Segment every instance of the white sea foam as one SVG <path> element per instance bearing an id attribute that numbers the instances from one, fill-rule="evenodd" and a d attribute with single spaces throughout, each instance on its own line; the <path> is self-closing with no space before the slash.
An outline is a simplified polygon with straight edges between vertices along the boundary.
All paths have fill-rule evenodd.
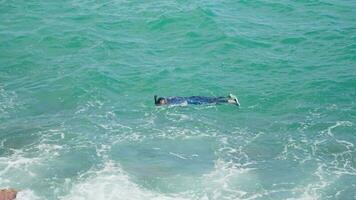
<path id="1" fill-rule="evenodd" d="M 317 177 L 317 179 L 313 182 L 311 182 L 305 185 L 300 185 L 292 189 L 292 192 L 296 194 L 300 194 L 299 196 L 291 198 L 286 199 L 289 200 L 316 200 L 321 199 L 321 191 L 323 190 L 334 181 L 333 178 L 328 177 L 325 171 L 326 164 L 321 164 L 314 173 L 313 175 Z"/>
<path id="2" fill-rule="evenodd" d="M 309 161 L 317 165 L 317 167 L 312 175 L 314 180 L 307 183 L 300 184 L 289 191 L 297 196 L 287 199 L 291 200 L 313 200 L 322 199 L 326 189 L 332 185 L 340 178 L 344 175 L 356 175 L 356 170 L 353 168 L 351 163 L 352 157 L 355 151 L 354 145 L 351 141 L 347 141 L 343 139 L 336 139 L 339 137 L 332 131 L 339 126 L 353 126 L 352 122 L 348 121 L 338 121 L 332 125 L 321 131 L 319 137 L 315 139 L 311 139 L 306 136 L 302 136 L 300 140 L 293 139 L 293 136 L 289 136 L 292 138 L 285 144 L 284 149 L 279 158 L 290 160 L 293 159 L 302 165 Z M 335 195 L 339 195 L 343 192 L 339 190 Z M 307 129 L 300 129 L 301 133 Z M 327 156 L 329 160 L 326 162 L 325 160 Z M 329 147 L 331 143 L 333 147 Z"/>
<path id="3" fill-rule="evenodd" d="M 101 107 L 105 104 L 99 100 L 91 100 L 93 101 L 88 101 L 86 104 L 79 106 L 75 112 L 75 114 L 88 113 L 90 113 L 90 110 L 94 108 L 99 108 L 97 109 L 103 108 Z"/>
<path id="4" fill-rule="evenodd" d="M 27 145 L 20 149 L 9 149 L 8 148 L 9 152 L 6 156 L 0 157 L 0 188 L 7 187 L 15 188 L 20 190 L 19 194 L 17 199 L 25 199 L 23 200 L 32 199 L 30 200 L 43 199 L 37 195 L 33 189 L 28 187 L 35 185 L 39 183 L 43 180 L 41 176 L 41 170 L 49 162 L 56 159 L 59 154 L 64 150 L 65 146 L 60 145 L 52 142 L 59 138 L 60 138 L 64 131 L 52 129 L 54 130 L 39 131 L 41 132 L 35 133 L 41 135 L 36 141 L 32 143 Z M 1 145 L 6 145 L 6 140 L 5 142 Z"/>
<path id="5" fill-rule="evenodd" d="M 0 169 L 1 167 L 0 174 L 0 178 L 3 179 L 7 179 L 5 178 L 9 176 L 10 173 L 15 171 L 18 173 L 22 172 L 23 173 L 27 173 L 30 175 L 34 176 L 34 175 L 29 169 L 30 166 L 35 164 L 39 162 L 41 158 L 30 158 L 23 155 L 23 151 L 21 150 L 14 150 L 14 152 L 11 156 L 5 157 L 0 157 Z"/>
<path id="6" fill-rule="evenodd" d="M 17 100 L 17 96 L 15 92 L 5 90 L 0 84 L 0 119 L 6 117 L 12 108 L 13 109 L 19 106 L 19 103 L 15 100 Z"/>
<path id="7" fill-rule="evenodd" d="M 354 175 L 356 171 L 352 167 L 347 156 L 351 155 L 355 151 L 353 142 L 334 138 L 337 143 L 345 147 L 345 151 L 335 154 L 335 160 L 325 165 L 321 166 L 318 159 L 320 155 L 320 145 L 324 145 L 327 139 L 313 140 L 307 137 L 297 138 L 292 136 L 287 139 L 284 149 L 279 158 L 298 161 L 302 164 L 307 160 L 311 160 L 319 165 L 314 174 L 315 180 L 308 183 L 299 183 L 296 187 L 292 188 L 294 184 L 285 189 L 277 187 L 271 190 L 258 189 L 256 185 L 245 189 L 244 184 L 258 184 L 260 180 L 252 167 L 256 163 L 249 158 L 245 148 L 266 133 L 262 132 L 252 133 L 247 129 L 237 129 L 228 134 L 222 133 L 210 126 L 205 129 L 198 127 L 188 128 L 171 126 L 164 130 L 153 126 L 152 129 L 158 130 L 153 134 L 146 134 L 142 132 L 136 132 L 136 128 L 126 128 L 122 127 L 114 120 L 104 120 L 100 123 L 105 130 L 112 131 L 118 128 L 122 128 L 127 132 L 110 136 L 115 140 L 109 140 L 114 144 L 124 141 L 142 141 L 146 139 L 179 139 L 202 138 L 206 137 L 217 142 L 217 148 L 214 152 L 218 158 L 215 162 L 214 170 L 205 173 L 202 177 L 197 176 L 196 187 L 180 193 L 163 193 L 148 189 L 134 182 L 131 178 L 116 162 L 107 162 L 103 168 L 99 170 L 93 169 L 81 175 L 79 179 L 74 179 L 65 185 L 68 194 L 59 198 L 76 200 L 85 199 L 126 199 L 130 200 L 143 199 L 161 199 L 165 200 L 180 199 L 205 200 L 203 199 L 216 200 L 224 199 L 231 200 L 260 199 L 271 196 L 275 193 L 283 192 L 293 196 L 290 200 L 299 200 L 320 199 L 323 190 L 340 176 L 345 175 Z M 13 170 L 18 171 L 23 170 L 29 174 L 33 173 L 30 167 L 39 165 L 47 159 L 53 159 L 68 147 L 63 144 L 59 144 L 54 141 L 65 138 L 65 133 L 62 129 L 57 130 L 53 129 L 42 133 L 39 141 L 28 147 L 39 152 L 36 158 L 29 157 L 25 151 L 21 150 L 6 158 L 0 159 L 0 164 L 6 167 L 0 173 L 4 185 L 9 185 L 12 180 L 4 178 Z M 112 150 L 110 145 L 98 144 L 96 150 L 97 156 L 104 160 L 109 159 L 108 153 Z M 321 133 L 333 136 L 332 130 L 338 126 L 352 126 L 352 122 L 340 122 L 326 129 Z M 167 151 L 168 154 L 185 160 L 191 159 L 193 155 Z M 25 197 L 32 197 L 32 199 L 40 199 L 34 191 L 25 190 L 20 193 Z M 113 117 L 115 113 L 106 113 L 103 119 L 108 119 Z M 177 117 L 179 122 L 181 115 L 170 115 Z M 157 147 L 152 147 L 156 150 L 161 150 Z"/>
<path id="8" fill-rule="evenodd" d="M 96 171 L 91 171 L 87 173 L 82 175 L 82 178 L 78 182 L 74 184 L 70 191 L 68 195 L 60 197 L 60 199 L 67 200 L 88 200 L 92 199 L 99 200 L 141 200 L 145 199 L 150 200 L 182 200 L 187 198 L 180 197 L 172 195 L 172 196 L 167 195 L 146 189 L 142 187 L 131 181 L 129 176 L 116 164 L 110 161 L 105 164 L 102 170 Z"/>
<path id="9" fill-rule="evenodd" d="M 172 121 L 177 122 L 191 120 L 191 117 L 189 115 L 178 113 L 167 113 L 167 118 Z"/>
<path id="10" fill-rule="evenodd" d="M 247 168 L 243 168 L 239 167 L 232 162 L 226 162 L 220 159 L 215 162 L 214 170 L 204 175 L 202 181 L 203 189 L 205 194 L 201 196 L 209 196 L 209 199 L 219 200 L 220 199 L 232 199 L 236 200 L 243 199 L 248 199 L 254 195 L 248 192 L 246 188 L 242 188 L 241 185 L 248 184 L 247 182 L 254 180 L 256 181 L 256 176 L 252 173 L 254 169 Z"/>
<path id="11" fill-rule="evenodd" d="M 184 160 L 185 160 L 189 159 L 187 158 L 182 155 L 176 153 L 170 152 L 169 153 L 169 154 Z"/>
<path id="12" fill-rule="evenodd" d="M 131 178 L 118 164 L 111 161 L 106 162 L 103 168 L 99 170 L 92 170 L 81 175 L 77 182 L 73 182 L 68 194 L 59 198 L 60 199 L 81 200 L 87 200 L 94 199 L 98 200 L 102 199 L 109 200 L 144 200 L 206 200 L 214 200 L 227 199 L 232 200 L 257 198 L 256 194 L 249 194 L 248 192 L 238 188 L 238 185 L 243 184 L 244 181 L 256 180 L 256 177 L 250 173 L 252 169 L 246 169 L 238 168 L 232 163 L 227 163 L 221 160 L 217 160 L 214 169 L 198 179 L 196 183 L 200 185 L 193 186 L 190 190 L 178 193 L 164 193 L 157 191 L 148 189 L 134 182 Z M 239 182 L 237 186 L 235 182 Z"/>
<path id="13" fill-rule="evenodd" d="M 352 126 L 352 122 L 348 121 L 337 121 L 336 124 L 329 127 L 324 131 L 322 132 L 326 132 L 328 135 L 333 137 L 334 135 L 332 132 L 333 129 L 338 127 L 341 126 Z"/>
<path id="14" fill-rule="evenodd" d="M 20 190 L 17 195 L 16 200 L 40 200 L 41 198 L 35 194 L 35 192 L 29 189 L 23 189 L 25 190 Z"/>

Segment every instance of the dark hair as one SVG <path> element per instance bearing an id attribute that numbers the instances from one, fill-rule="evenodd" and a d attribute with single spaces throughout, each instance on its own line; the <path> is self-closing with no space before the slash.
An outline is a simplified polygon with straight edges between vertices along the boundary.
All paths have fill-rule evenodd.
<path id="1" fill-rule="evenodd" d="M 160 101 L 165 100 L 165 98 L 161 97 L 160 96 L 157 100 L 157 95 L 154 96 L 155 103 L 156 105 L 160 105 Z"/>
<path id="2" fill-rule="evenodd" d="M 158 103 L 162 102 L 161 101 L 161 100 L 165 100 L 165 98 L 161 97 L 159 98 L 158 99 Z"/>

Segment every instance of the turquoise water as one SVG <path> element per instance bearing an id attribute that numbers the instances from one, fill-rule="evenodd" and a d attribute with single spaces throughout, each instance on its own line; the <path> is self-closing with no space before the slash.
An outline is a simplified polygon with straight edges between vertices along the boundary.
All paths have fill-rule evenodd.
<path id="1" fill-rule="evenodd" d="M 310 1 L 189 1 L 185 0 L 169 1 L 82 1 L 78 0 L 52 1 L 23 1 L 1 0 L 0 5 L 0 188 L 12 187 L 21 190 L 18 199 L 70 199 L 143 200 L 147 199 L 222 200 L 263 200 L 356 199 L 356 2 L 340 0 Z M 221 96 L 230 93 L 237 94 L 242 105 L 238 107 L 230 105 L 179 107 L 154 107 L 152 95 L 173 96 L 189 96 L 194 95 Z"/>

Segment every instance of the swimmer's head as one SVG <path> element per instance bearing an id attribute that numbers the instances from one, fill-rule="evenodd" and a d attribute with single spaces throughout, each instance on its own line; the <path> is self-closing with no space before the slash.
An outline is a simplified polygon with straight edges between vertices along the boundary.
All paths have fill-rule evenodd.
<path id="1" fill-rule="evenodd" d="M 163 105 L 167 104 L 167 100 L 165 98 L 161 97 L 159 98 L 158 99 L 156 105 Z"/>
<path id="2" fill-rule="evenodd" d="M 158 106 L 167 104 L 167 100 L 165 98 L 161 97 L 157 98 L 156 94 L 155 97 L 155 105 Z"/>

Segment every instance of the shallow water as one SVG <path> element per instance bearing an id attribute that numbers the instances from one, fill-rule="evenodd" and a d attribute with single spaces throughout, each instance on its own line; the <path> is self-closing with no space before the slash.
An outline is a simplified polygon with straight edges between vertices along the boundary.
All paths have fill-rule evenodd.
<path id="1" fill-rule="evenodd" d="M 127 200 L 150 199 L 234 200 L 295 199 L 356 199 L 356 175 L 356 111 L 356 5 L 355 1 L 218 1 L 95 1 L 68 0 L 64 1 L 21 1 L 1 0 L 0 8 L 0 188 L 11 187 L 21 190 L 18 199 L 123 199 Z M 229 105 L 180 107 L 154 107 L 152 95 L 173 96 L 187 96 L 194 95 L 221 96 L 230 93 L 238 94 L 242 107 Z"/>

